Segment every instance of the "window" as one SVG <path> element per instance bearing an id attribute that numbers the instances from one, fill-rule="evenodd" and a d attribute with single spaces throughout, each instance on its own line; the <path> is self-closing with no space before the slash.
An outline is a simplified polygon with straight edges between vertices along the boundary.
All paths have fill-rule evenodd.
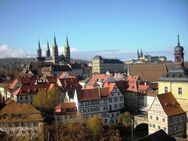
<path id="1" fill-rule="evenodd" d="M 118 105 L 116 104 L 115 103 L 114 108 L 118 108 Z"/>
<path id="2" fill-rule="evenodd" d="M 20 96 L 20 100 L 22 100 L 22 96 Z"/>
<path id="3" fill-rule="evenodd" d="M 124 100 L 123 99 L 123 97 L 120 97 L 120 101 Z"/>
<path id="4" fill-rule="evenodd" d="M 163 122 L 165 122 L 165 118 L 163 118 Z"/>
<path id="5" fill-rule="evenodd" d="M 159 120 L 159 117 L 156 117 L 156 120 Z"/>
<path id="6" fill-rule="evenodd" d="M 153 128 L 155 128 L 155 124 L 153 124 Z"/>
<path id="7" fill-rule="evenodd" d="M 168 87 L 165 86 L 164 88 L 164 92 L 167 93 L 168 91 Z"/>
<path id="8" fill-rule="evenodd" d="M 116 98 L 115 96 L 114 101 L 117 102 L 118 100 L 117 96 Z"/>
<path id="9" fill-rule="evenodd" d="M 159 124 L 158 127 L 159 130 L 161 128 Z"/>
<path id="10" fill-rule="evenodd" d="M 182 88 L 180 86 L 178 89 L 178 94 L 181 95 L 182 95 Z"/>
<path id="11" fill-rule="evenodd" d="M 112 102 L 112 98 L 109 98 L 109 102 Z"/>
<path id="12" fill-rule="evenodd" d="M 28 98 L 26 95 L 25 97 L 26 101 Z"/>
<path id="13" fill-rule="evenodd" d="M 152 115 L 150 115 L 150 119 L 152 119 Z"/>

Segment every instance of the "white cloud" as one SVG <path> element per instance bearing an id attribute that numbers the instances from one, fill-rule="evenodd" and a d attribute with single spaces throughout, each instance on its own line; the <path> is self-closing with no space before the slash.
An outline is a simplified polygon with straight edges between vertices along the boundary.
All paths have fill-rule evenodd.
<path id="1" fill-rule="evenodd" d="M 10 46 L 3 44 L 5 45 L 0 45 L 0 55 L 1 53 L 0 58 L 5 58 L 20 57 L 21 58 L 25 57 L 29 57 L 33 56 L 25 51 L 25 50 L 17 48 L 9 47 Z"/>
<path id="2" fill-rule="evenodd" d="M 70 48 L 71 53 L 79 51 L 75 48 Z"/>

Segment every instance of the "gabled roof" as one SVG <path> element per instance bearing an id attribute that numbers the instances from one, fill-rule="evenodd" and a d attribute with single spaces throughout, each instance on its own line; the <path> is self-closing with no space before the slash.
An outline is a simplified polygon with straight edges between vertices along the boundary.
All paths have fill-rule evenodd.
<path id="1" fill-rule="evenodd" d="M 114 73 L 114 76 L 113 76 L 116 81 L 119 81 L 126 80 L 126 78 L 124 74 L 122 73 Z"/>
<path id="2" fill-rule="evenodd" d="M 109 87 L 104 87 L 106 88 L 99 88 L 87 89 L 83 89 L 80 91 L 79 91 L 78 95 L 78 99 L 81 100 L 93 100 L 100 99 L 100 98 L 109 96 Z"/>
<path id="3" fill-rule="evenodd" d="M 127 76 L 127 80 L 128 86 L 127 91 L 138 92 L 137 80 L 138 81 L 139 80 L 139 76 Z"/>
<path id="4" fill-rule="evenodd" d="M 172 116 L 185 113 L 178 102 L 177 102 L 175 98 L 171 92 L 168 93 L 160 94 L 157 95 L 157 99 L 158 99 L 164 111 L 167 115 L 168 116 Z"/>
<path id="5" fill-rule="evenodd" d="M 0 121 L 3 122 L 8 122 L 23 121 L 21 122 L 26 121 L 43 121 L 42 115 L 41 115 L 40 111 L 39 111 L 30 104 L 25 103 L 21 104 L 22 103 L 17 103 L 14 101 L 12 101 L 8 103 L 5 107 L 0 110 L 0 118 L 1 116 Z"/>
<path id="6" fill-rule="evenodd" d="M 159 79 L 161 76 L 162 75 L 166 73 L 167 73 L 167 69 L 165 64 L 131 64 L 133 65 L 129 65 L 129 71 L 131 75 L 139 75 L 142 80 L 145 81 L 149 81 L 151 82 L 159 80 Z"/>

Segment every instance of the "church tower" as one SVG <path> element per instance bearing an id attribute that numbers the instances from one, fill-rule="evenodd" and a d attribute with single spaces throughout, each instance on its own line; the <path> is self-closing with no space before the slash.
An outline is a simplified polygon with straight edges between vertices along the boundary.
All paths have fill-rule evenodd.
<path id="1" fill-rule="evenodd" d="M 174 49 L 175 62 L 180 65 L 183 66 L 184 66 L 184 48 L 180 45 L 179 36 L 180 35 L 177 35 L 178 41 L 177 40 L 177 45 Z"/>
<path id="2" fill-rule="evenodd" d="M 40 41 L 38 41 L 38 46 L 37 53 L 37 57 L 40 58 L 42 57 L 42 49 L 41 51 Z"/>
<path id="3" fill-rule="evenodd" d="M 139 50 L 139 49 L 137 49 L 137 55 L 138 61 L 140 57 Z"/>
<path id="4" fill-rule="evenodd" d="M 54 43 L 52 47 L 52 60 L 54 64 L 57 64 L 58 62 L 58 47 L 56 42 L 56 38 L 54 34 Z"/>
<path id="5" fill-rule="evenodd" d="M 141 51 L 140 56 L 143 57 L 143 53 L 141 48 Z"/>
<path id="6" fill-rule="evenodd" d="M 64 48 L 64 55 L 66 58 L 69 63 L 70 61 L 70 48 L 68 40 L 68 37 L 66 37 L 66 44 Z"/>
<path id="7" fill-rule="evenodd" d="M 50 53 L 49 42 L 47 40 L 47 45 L 46 54 L 46 58 L 50 58 Z"/>

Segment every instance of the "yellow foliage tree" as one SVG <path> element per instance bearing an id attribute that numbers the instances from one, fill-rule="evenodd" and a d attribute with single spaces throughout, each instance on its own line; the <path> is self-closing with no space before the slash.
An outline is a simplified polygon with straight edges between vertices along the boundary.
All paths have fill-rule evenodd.
<path id="1" fill-rule="evenodd" d="M 102 126 L 102 120 L 97 116 L 93 116 L 95 117 L 91 117 L 87 119 L 86 124 L 87 127 L 91 132 L 94 138 L 94 140 L 96 140 L 100 137 L 98 137 L 100 133 L 100 131 L 101 133 L 103 129 Z"/>
<path id="2" fill-rule="evenodd" d="M 33 103 L 34 106 L 42 110 L 53 110 L 56 105 L 60 102 L 61 91 L 58 89 L 52 89 L 48 91 L 44 90 L 39 91 L 35 97 Z"/>

